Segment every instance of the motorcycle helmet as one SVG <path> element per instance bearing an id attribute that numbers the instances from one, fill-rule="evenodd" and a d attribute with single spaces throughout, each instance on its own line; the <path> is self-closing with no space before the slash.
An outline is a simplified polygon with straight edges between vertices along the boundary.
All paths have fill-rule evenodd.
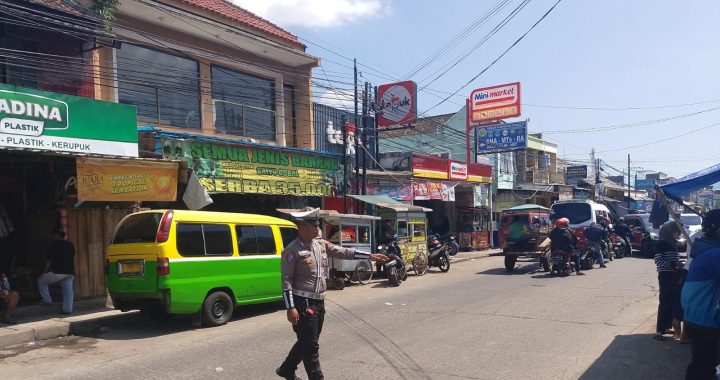
<path id="1" fill-rule="evenodd" d="M 555 226 L 558 227 L 568 227 L 569 225 L 569 219 L 567 218 L 561 218 L 557 220 L 556 219 Z"/>

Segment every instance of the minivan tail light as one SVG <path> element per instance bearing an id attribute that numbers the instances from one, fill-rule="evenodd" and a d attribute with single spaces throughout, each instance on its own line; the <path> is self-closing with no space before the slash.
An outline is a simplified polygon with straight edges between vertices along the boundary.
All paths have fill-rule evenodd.
<path id="1" fill-rule="evenodd" d="M 170 274 L 169 259 L 167 258 L 159 258 L 157 261 L 157 275 L 160 276 L 166 276 Z"/>
<path id="2" fill-rule="evenodd" d="M 172 220 L 174 212 L 171 210 L 165 212 L 160 223 L 156 236 L 156 242 L 163 243 L 167 241 L 169 237 L 172 223 Z"/>

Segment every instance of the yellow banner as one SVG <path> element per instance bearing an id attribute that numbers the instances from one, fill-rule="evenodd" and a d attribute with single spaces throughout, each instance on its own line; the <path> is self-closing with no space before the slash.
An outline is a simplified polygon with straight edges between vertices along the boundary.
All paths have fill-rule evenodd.
<path id="1" fill-rule="evenodd" d="M 77 162 L 77 178 L 78 200 L 83 201 L 175 201 L 177 196 L 177 186 L 178 164 L 171 162 L 162 162 L 89 158 L 78 157 Z"/>

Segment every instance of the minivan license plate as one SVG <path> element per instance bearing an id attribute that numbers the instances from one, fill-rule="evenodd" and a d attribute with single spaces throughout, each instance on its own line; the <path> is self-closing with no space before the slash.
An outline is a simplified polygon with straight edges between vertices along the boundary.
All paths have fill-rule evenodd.
<path id="1" fill-rule="evenodd" d="M 142 275 L 143 271 L 143 263 L 140 261 L 129 261 L 125 262 L 118 262 L 118 274 L 129 275 Z"/>

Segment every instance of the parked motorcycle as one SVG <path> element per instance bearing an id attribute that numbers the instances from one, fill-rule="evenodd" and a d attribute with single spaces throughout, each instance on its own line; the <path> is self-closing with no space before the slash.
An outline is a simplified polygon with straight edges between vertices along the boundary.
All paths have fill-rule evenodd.
<path id="1" fill-rule="evenodd" d="M 550 276 L 559 276 L 564 277 L 570 274 L 575 271 L 575 264 L 571 260 L 572 252 L 565 251 L 559 250 L 552 250 L 551 253 L 551 267 Z"/>
<path id="2" fill-rule="evenodd" d="M 440 241 L 448 246 L 448 248 L 447 252 L 450 257 L 454 256 L 458 253 L 459 249 L 459 245 L 456 240 L 456 238 L 454 234 L 447 234 L 449 235 L 440 236 L 439 239 Z"/>
<path id="3" fill-rule="evenodd" d="M 618 235 L 613 232 L 610 236 L 611 246 L 611 250 L 614 256 L 618 258 L 622 258 L 626 256 L 627 250 L 627 244 L 625 240 Z"/>
<path id="4" fill-rule="evenodd" d="M 405 263 L 401 256 L 399 247 L 396 239 L 387 245 L 378 247 L 379 251 L 387 256 L 390 260 L 382 264 L 383 271 L 391 286 L 398 286 L 407 279 L 407 272 L 405 267 Z"/>
<path id="5" fill-rule="evenodd" d="M 582 270 L 587 270 L 592 269 L 594 265 L 597 261 L 597 257 L 596 253 L 590 244 L 585 244 L 581 245 L 578 245 L 578 249 L 577 254 L 580 254 L 579 260 Z"/>
<path id="6" fill-rule="evenodd" d="M 449 271 L 450 267 L 450 258 L 449 253 L 451 249 L 451 243 L 455 241 L 449 239 L 444 243 L 441 241 L 438 235 L 430 235 L 428 242 L 428 267 L 438 267 L 443 272 Z"/>

